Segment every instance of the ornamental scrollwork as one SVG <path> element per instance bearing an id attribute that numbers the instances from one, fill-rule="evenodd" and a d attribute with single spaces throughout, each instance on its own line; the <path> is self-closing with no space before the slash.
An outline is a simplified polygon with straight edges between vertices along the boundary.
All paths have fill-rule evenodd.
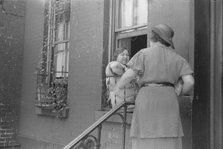
<path id="1" fill-rule="evenodd" d="M 99 141 L 95 136 L 91 135 L 87 135 L 82 141 L 81 139 L 81 142 L 77 144 L 77 145 L 72 148 L 73 149 L 97 149 L 99 145 Z"/>

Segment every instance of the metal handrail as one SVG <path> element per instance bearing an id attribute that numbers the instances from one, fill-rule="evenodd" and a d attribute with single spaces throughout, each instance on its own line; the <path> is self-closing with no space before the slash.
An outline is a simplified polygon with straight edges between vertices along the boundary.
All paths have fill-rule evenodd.
<path id="1" fill-rule="evenodd" d="M 97 149 L 100 149 L 100 141 L 101 131 L 102 123 L 104 122 L 113 115 L 116 114 L 117 114 L 122 118 L 123 124 L 123 149 L 125 149 L 125 141 L 126 123 L 127 107 L 128 105 L 132 105 L 135 103 L 133 102 L 127 102 L 123 101 L 123 102 L 115 107 L 109 111 L 104 115 L 100 118 L 88 128 L 82 133 L 62 149 L 73 149 L 73 147 L 77 148 L 78 149 L 78 147 L 74 147 L 79 144 L 82 140 L 86 140 L 84 141 L 87 142 L 86 139 L 87 136 L 93 131 L 97 128 L 99 128 L 98 141 L 95 136 L 90 135 L 89 137 L 93 138 L 97 144 Z M 119 113 L 115 113 L 119 110 L 124 107 L 123 115 Z"/>

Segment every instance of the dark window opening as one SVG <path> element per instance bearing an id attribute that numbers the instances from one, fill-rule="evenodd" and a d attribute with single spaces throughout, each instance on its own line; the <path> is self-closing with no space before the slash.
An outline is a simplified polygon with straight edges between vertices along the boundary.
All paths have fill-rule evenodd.
<path id="1" fill-rule="evenodd" d="M 147 35 L 143 35 L 139 36 L 133 37 L 131 39 L 131 52 L 130 50 L 131 54 L 131 57 L 135 55 L 136 53 L 142 49 L 147 47 Z"/>

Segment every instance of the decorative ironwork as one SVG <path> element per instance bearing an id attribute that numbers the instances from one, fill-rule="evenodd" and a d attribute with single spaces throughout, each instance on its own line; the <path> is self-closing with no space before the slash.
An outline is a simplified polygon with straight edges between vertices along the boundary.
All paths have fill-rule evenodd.
<path id="1" fill-rule="evenodd" d="M 79 144 L 71 149 L 97 149 L 97 148 L 99 144 L 99 140 L 97 139 L 98 138 L 92 135 L 88 135 L 79 143 L 77 143 Z"/>
<path id="2" fill-rule="evenodd" d="M 58 78 L 53 82 L 52 82 L 51 86 L 49 86 L 41 81 L 42 79 L 41 80 L 42 75 L 39 74 L 39 78 L 40 77 L 37 82 L 37 98 L 36 107 L 42 109 L 41 111 L 47 111 L 45 115 L 49 115 L 48 113 L 52 112 L 54 116 L 55 115 L 59 118 L 63 118 L 67 116 L 65 115 L 64 117 L 64 112 L 66 113 L 68 107 L 67 100 L 68 85 L 68 81 L 67 78 Z M 40 115 L 44 115 L 44 113 L 45 112 L 41 112 Z"/>
<path id="3" fill-rule="evenodd" d="M 132 102 L 122 102 L 121 104 L 115 107 L 109 111 L 103 116 L 93 124 L 76 138 L 72 141 L 66 146 L 62 149 L 100 149 L 101 132 L 102 128 L 102 124 L 109 118 L 114 115 L 118 115 L 120 116 L 122 121 L 123 135 L 122 142 L 123 144 L 122 148 L 125 149 L 126 130 L 127 107 L 129 105 L 134 105 L 134 103 Z M 96 137 L 93 135 L 89 135 L 96 129 L 98 129 L 98 136 Z"/>

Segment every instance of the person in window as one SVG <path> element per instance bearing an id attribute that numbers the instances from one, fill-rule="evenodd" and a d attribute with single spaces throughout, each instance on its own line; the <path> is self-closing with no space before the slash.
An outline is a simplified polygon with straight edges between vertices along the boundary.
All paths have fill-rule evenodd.
<path id="1" fill-rule="evenodd" d="M 136 97 L 135 106 L 131 126 L 130 135 L 132 139 L 132 149 L 182 149 L 182 143 L 181 139 L 183 134 L 177 96 L 190 92 L 194 84 L 193 72 L 187 61 L 173 50 L 174 46 L 172 39 L 174 35 L 174 30 L 169 26 L 164 24 L 160 24 L 152 28 L 150 40 L 150 47 L 141 50 L 133 56 L 127 64 L 129 68 L 123 75 L 115 87 L 114 92 L 117 93 L 127 84 L 137 76 L 139 76 L 138 84 L 141 86 Z M 183 81 L 177 81 L 181 79 Z"/>
<path id="2" fill-rule="evenodd" d="M 112 107 L 114 107 L 124 101 L 134 101 L 136 93 L 136 88 L 135 79 L 130 82 L 123 87 L 123 89 L 118 91 L 115 95 L 113 91 L 116 84 L 119 80 L 122 75 L 127 69 L 126 65 L 129 60 L 129 53 L 127 49 L 123 48 L 119 48 L 114 51 L 114 61 L 112 61 L 107 65 L 106 70 L 106 85 L 108 89 L 109 93 L 109 99 L 111 102 Z M 129 105 L 128 110 L 130 110 L 134 107 Z"/>

